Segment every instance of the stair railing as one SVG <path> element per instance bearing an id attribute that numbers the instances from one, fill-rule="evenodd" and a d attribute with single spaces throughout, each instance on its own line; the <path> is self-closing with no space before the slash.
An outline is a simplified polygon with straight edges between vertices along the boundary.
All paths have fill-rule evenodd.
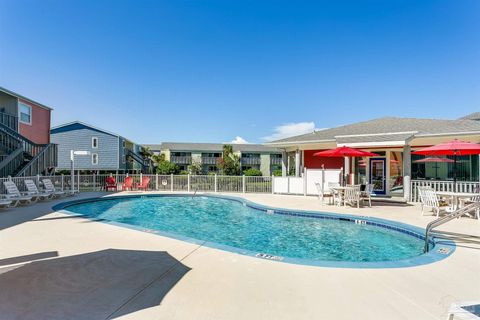
<path id="1" fill-rule="evenodd" d="M 43 174 L 46 169 L 55 167 L 57 166 L 58 146 L 59 145 L 51 143 L 47 145 L 30 160 L 27 165 L 22 168 L 15 176 L 34 176 L 39 174 Z"/>

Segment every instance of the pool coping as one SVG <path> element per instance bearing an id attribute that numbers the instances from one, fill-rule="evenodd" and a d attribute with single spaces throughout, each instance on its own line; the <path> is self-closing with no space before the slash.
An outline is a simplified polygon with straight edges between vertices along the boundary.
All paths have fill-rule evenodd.
<path id="1" fill-rule="evenodd" d="M 429 252 L 411 258 L 393 261 L 369 262 L 359 262 L 316 260 L 301 258 L 278 257 L 262 253 L 189 237 L 170 232 L 154 230 L 139 226 L 103 219 L 92 218 L 66 210 L 67 207 L 78 204 L 99 201 L 106 201 L 114 199 L 170 196 L 179 197 L 191 197 L 193 194 L 183 193 L 163 193 L 161 194 L 129 194 L 94 197 L 63 202 L 51 207 L 54 211 L 112 225 L 163 236 L 211 248 L 218 249 L 270 261 L 281 262 L 293 264 L 335 268 L 379 269 L 384 268 L 402 268 L 420 266 L 443 260 L 453 254 L 456 248 L 454 241 L 445 239 L 439 241 L 434 238 L 429 241 L 434 246 Z M 224 199 L 238 202 L 250 208 L 270 214 L 280 214 L 313 218 L 346 220 L 355 223 L 364 223 L 390 229 L 399 232 L 405 233 L 418 238 L 424 240 L 425 229 L 396 221 L 362 215 L 336 213 L 308 210 L 296 210 L 266 206 L 240 197 L 207 193 L 196 195 Z"/>

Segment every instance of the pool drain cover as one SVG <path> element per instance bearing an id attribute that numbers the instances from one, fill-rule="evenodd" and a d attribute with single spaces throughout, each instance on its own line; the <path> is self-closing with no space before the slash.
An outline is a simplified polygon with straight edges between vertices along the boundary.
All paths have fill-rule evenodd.
<path id="1" fill-rule="evenodd" d="M 284 260 L 282 259 L 284 258 L 280 256 L 276 256 L 263 253 L 258 253 L 254 256 L 261 258 L 269 260 L 280 261 Z"/>

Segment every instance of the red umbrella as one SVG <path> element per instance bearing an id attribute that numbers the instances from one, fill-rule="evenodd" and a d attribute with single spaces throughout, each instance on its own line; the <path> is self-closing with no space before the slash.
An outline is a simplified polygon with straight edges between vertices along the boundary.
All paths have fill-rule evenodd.
<path id="1" fill-rule="evenodd" d="M 360 150 L 351 148 L 344 146 L 340 147 L 338 147 L 334 149 L 322 151 L 320 152 L 314 153 L 313 156 L 326 157 L 369 157 L 378 156 L 378 154 L 373 153 Z M 343 178 L 345 182 L 345 178 L 343 177 Z"/>
<path id="2" fill-rule="evenodd" d="M 425 155 L 453 155 L 454 157 L 453 161 L 454 161 L 453 175 L 454 183 L 454 191 L 456 191 L 456 172 L 457 156 L 471 155 L 480 154 L 480 144 L 462 141 L 455 139 L 454 140 L 429 147 L 412 152 L 412 154 Z"/>
<path id="3" fill-rule="evenodd" d="M 426 158 L 414 161 L 412 162 L 417 163 L 454 163 L 454 160 L 448 158 L 434 157 L 426 157 Z"/>
<path id="4" fill-rule="evenodd" d="M 351 148 L 344 146 L 340 147 L 338 147 L 334 149 L 322 151 L 313 154 L 313 156 L 328 157 L 369 157 L 378 156 L 378 154 Z"/>

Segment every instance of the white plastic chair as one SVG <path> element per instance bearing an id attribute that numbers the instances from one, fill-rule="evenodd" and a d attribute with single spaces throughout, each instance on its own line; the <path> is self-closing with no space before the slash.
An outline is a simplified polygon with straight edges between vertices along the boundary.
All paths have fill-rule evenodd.
<path id="1" fill-rule="evenodd" d="M 331 199 L 333 195 L 331 190 L 324 190 L 324 189 L 321 183 L 317 182 L 316 181 L 315 185 L 318 192 L 318 197 L 321 202 L 322 206 L 324 203 L 324 198 L 327 197 L 330 199 Z M 331 203 L 331 200 L 329 200 L 329 203 Z"/>
<path id="2" fill-rule="evenodd" d="M 368 200 L 369 204 L 369 207 L 371 207 L 371 196 L 373 192 L 374 186 L 374 184 L 366 184 L 365 186 L 365 190 L 363 191 L 361 191 L 361 195 L 360 196 L 362 201 Z"/>
<path id="3" fill-rule="evenodd" d="M 28 195 L 35 196 L 41 199 L 41 200 L 45 200 L 53 198 L 53 193 L 48 191 L 44 192 L 39 191 L 33 180 L 27 179 L 26 180 L 25 178 L 24 183 L 28 191 L 27 192 Z"/>
<path id="4" fill-rule="evenodd" d="M 345 204 L 348 204 L 352 206 L 357 206 L 357 208 L 359 208 L 360 202 L 360 196 L 361 192 L 360 189 L 360 185 L 355 185 L 351 186 L 347 186 L 345 190 Z"/>
<path id="5" fill-rule="evenodd" d="M 419 195 L 421 202 L 422 217 L 424 214 L 424 208 L 431 208 L 434 213 L 435 213 L 438 218 L 440 211 L 452 212 L 453 208 L 447 205 L 440 204 L 439 200 L 436 193 L 434 189 L 430 187 L 418 187 Z"/>
<path id="6" fill-rule="evenodd" d="M 60 197 L 66 195 L 66 192 L 58 190 L 57 190 L 50 179 L 43 179 L 42 182 L 46 191 L 52 193 L 56 198 L 57 196 Z"/>
<path id="7" fill-rule="evenodd" d="M 16 185 L 13 181 L 4 181 L 3 183 L 7 191 L 7 193 L 5 196 L 8 201 L 14 201 L 19 202 L 24 204 L 28 204 L 36 202 L 38 199 L 38 197 L 33 196 L 23 193 L 21 193 L 18 189 Z"/>

